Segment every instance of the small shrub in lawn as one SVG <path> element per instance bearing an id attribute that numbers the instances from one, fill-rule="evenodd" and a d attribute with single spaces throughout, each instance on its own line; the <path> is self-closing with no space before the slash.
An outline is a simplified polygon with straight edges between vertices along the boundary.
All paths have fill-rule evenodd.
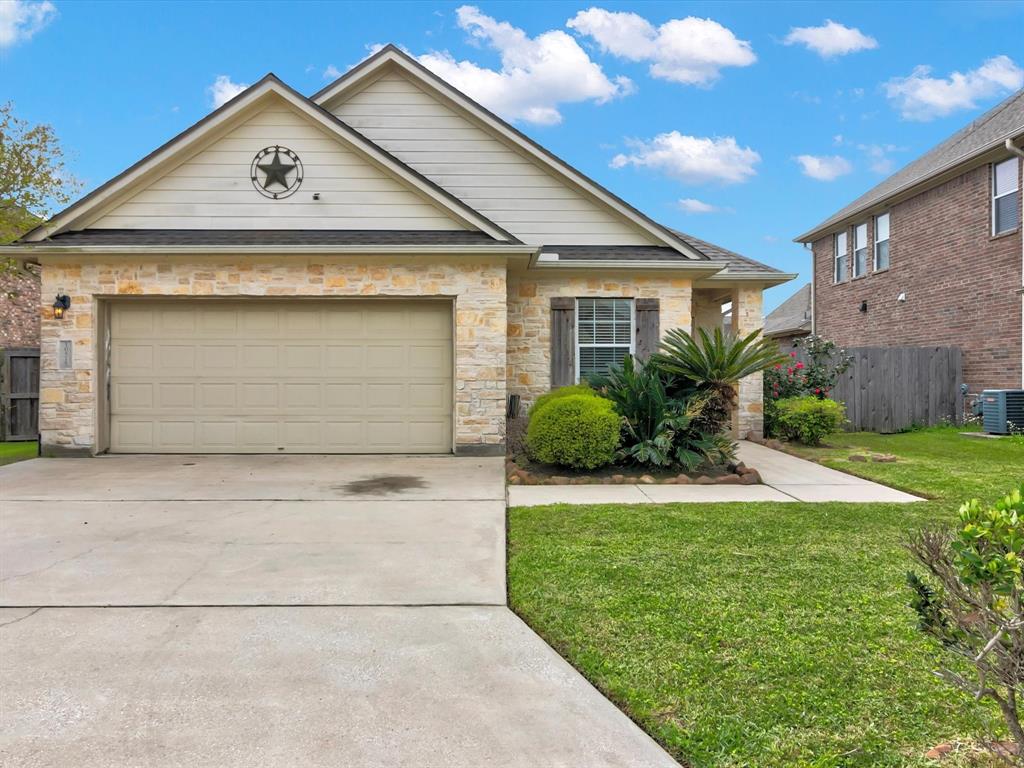
<path id="1" fill-rule="evenodd" d="M 779 433 L 777 422 L 777 401 L 811 394 L 820 399 L 828 398 L 835 387 L 840 376 L 848 370 L 854 358 L 832 342 L 814 334 L 796 341 L 795 345 L 805 350 L 806 362 L 797 359 L 797 351 L 789 352 L 790 359 L 779 362 L 764 372 L 764 427 L 766 436 L 773 436 Z"/>
<path id="2" fill-rule="evenodd" d="M 939 673 L 945 680 L 978 699 L 989 698 L 997 704 L 1016 747 L 1017 766 L 1024 755 L 1024 729 L 1021 724 L 1018 698 L 1024 690 L 1024 583 L 1021 576 L 1024 559 L 1024 484 L 991 506 L 982 505 L 976 498 L 962 505 L 956 526 L 922 531 L 912 535 L 907 545 L 911 554 L 932 576 L 926 580 L 911 572 L 907 577 L 913 596 L 911 607 L 917 612 L 919 629 L 938 640 L 944 650 L 975 668 L 973 679 L 963 673 L 963 664 L 948 666 Z"/>
<path id="3" fill-rule="evenodd" d="M 580 395 L 597 397 L 599 395 L 586 383 L 579 384 L 562 387 L 551 391 L 539 396 L 529 409 L 528 416 L 531 417 L 539 410 L 549 403 L 568 396 Z"/>
<path id="4" fill-rule="evenodd" d="M 538 462 L 580 469 L 593 469 L 607 465 L 613 461 L 620 437 L 620 417 L 614 410 L 610 401 L 592 394 L 572 394 L 551 400 L 533 411 L 527 430 L 527 450 L 530 458 Z"/>
<path id="5" fill-rule="evenodd" d="M 787 438 L 808 445 L 818 445 L 825 436 L 838 430 L 845 420 L 844 409 L 842 405 L 834 401 L 821 399 L 811 396 L 805 396 L 780 400 L 775 403 L 777 425 L 780 433 Z"/>

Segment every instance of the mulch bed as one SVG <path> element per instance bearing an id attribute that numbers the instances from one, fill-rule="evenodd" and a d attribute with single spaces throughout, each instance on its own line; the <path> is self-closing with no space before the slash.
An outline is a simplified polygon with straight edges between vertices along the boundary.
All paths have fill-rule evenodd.
<path id="1" fill-rule="evenodd" d="M 681 473 L 670 470 L 655 470 L 643 467 L 613 465 L 587 471 L 578 471 L 564 467 L 540 464 L 527 458 L 524 443 L 527 418 L 508 419 L 507 440 L 506 478 L 510 485 L 659 484 L 699 484 L 703 485 L 720 484 L 751 485 L 763 483 L 757 470 L 747 467 L 742 463 L 732 464 L 727 467 L 709 468 L 693 473 Z"/>

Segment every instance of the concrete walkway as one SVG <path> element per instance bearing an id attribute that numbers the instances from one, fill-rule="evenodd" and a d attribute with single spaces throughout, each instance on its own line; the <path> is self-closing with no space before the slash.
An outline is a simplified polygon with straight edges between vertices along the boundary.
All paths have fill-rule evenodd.
<path id="1" fill-rule="evenodd" d="M 222 768 L 335 766 L 443 768 L 584 766 L 600 768 L 679 768 L 667 753 L 583 678 L 506 607 L 504 460 L 448 457 L 142 456 L 29 461 L 0 468 L 0 766 L 39 767 L 129 766 Z"/>
<path id="2" fill-rule="evenodd" d="M 739 459 L 760 472 L 764 484 L 752 486 L 730 485 L 588 485 L 566 486 L 509 486 L 508 491 L 508 506 L 537 506 L 562 503 L 577 504 L 714 503 L 757 502 L 803 502 L 906 503 L 923 500 L 910 494 L 747 441 L 739 441 Z"/>

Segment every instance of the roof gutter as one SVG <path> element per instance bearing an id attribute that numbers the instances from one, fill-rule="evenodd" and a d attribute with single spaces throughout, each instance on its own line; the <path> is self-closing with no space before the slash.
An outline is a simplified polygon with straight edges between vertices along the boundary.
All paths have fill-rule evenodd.
<path id="1" fill-rule="evenodd" d="M 674 271 L 678 272 L 697 273 L 704 275 L 712 275 L 728 266 L 723 262 L 716 262 L 701 260 L 643 260 L 569 259 L 551 260 L 534 258 L 530 264 L 530 268 L 540 270 L 593 269 Z"/>
<path id="2" fill-rule="evenodd" d="M 8 257 L 20 261 L 32 261 L 35 256 L 100 255 L 172 255 L 177 254 L 200 255 L 280 255 L 284 254 L 337 255 L 399 255 L 436 254 L 457 256 L 466 255 L 534 255 L 538 247 L 525 244 L 463 245 L 351 245 L 100 245 L 64 245 L 42 242 L 0 246 L 0 257 Z"/>

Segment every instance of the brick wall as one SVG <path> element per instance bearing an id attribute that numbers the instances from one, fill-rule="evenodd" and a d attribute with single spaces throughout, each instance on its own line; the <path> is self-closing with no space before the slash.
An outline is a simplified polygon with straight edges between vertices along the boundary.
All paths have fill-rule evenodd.
<path id="1" fill-rule="evenodd" d="M 34 348 L 39 346 L 40 323 L 40 285 L 37 273 L 29 270 L 39 268 L 17 268 L 14 272 L 0 274 L 0 349 L 21 347 Z"/>
<path id="2" fill-rule="evenodd" d="M 982 388 L 1016 388 L 1021 386 L 1022 339 L 1022 236 L 1020 231 L 994 238 L 991 234 L 991 168 L 986 164 L 892 207 L 890 221 L 890 269 L 833 285 L 833 236 L 823 237 L 813 244 L 816 291 L 816 332 L 844 346 L 937 345 L 962 347 L 964 354 L 965 380 L 974 392 Z M 847 238 L 852 273 L 853 231 Z M 873 243 L 872 221 L 868 219 L 869 243 Z M 906 302 L 896 301 L 901 291 L 906 293 Z M 859 311 L 863 301 L 867 301 L 867 312 Z"/>

